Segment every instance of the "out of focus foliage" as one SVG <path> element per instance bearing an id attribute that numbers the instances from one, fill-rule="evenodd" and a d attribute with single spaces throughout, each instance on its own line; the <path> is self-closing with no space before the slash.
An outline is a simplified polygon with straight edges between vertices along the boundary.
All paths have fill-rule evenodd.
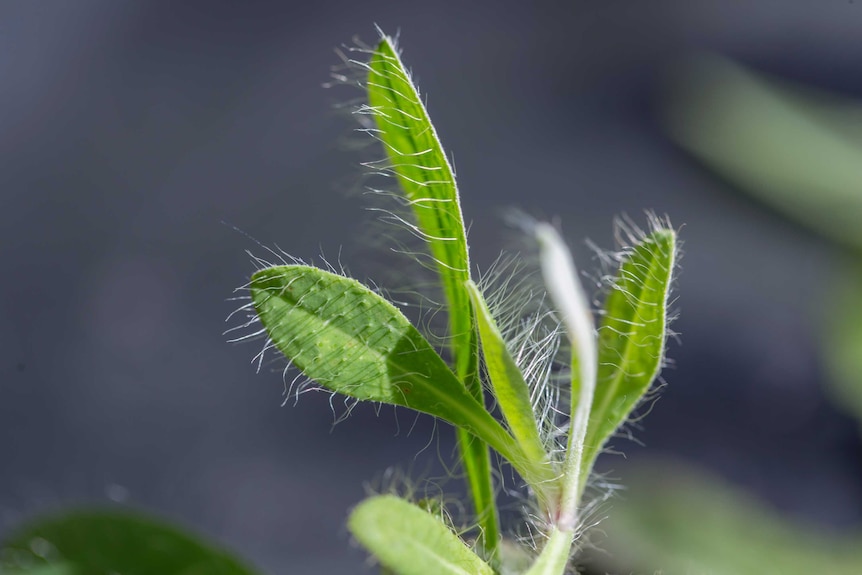
<path id="1" fill-rule="evenodd" d="M 121 573 L 125 575 L 254 575 L 253 571 L 216 545 L 205 542 L 178 527 L 132 511 L 86 509 L 36 518 L 20 527 L 3 540 L 0 546 L 0 573 L 39 575 L 107 575 Z"/>
<path id="2" fill-rule="evenodd" d="M 691 61 L 673 73 L 663 110 L 668 135 L 683 149 L 717 175 L 786 216 L 835 242 L 838 265 L 835 278 L 823 278 L 828 287 L 826 304 L 816 301 L 814 311 L 825 311 L 820 350 L 828 370 L 828 391 L 837 406 L 858 418 L 862 427 L 862 194 L 862 103 L 759 75 L 729 61 L 711 55 Z M 754 497 L 724 485 L 717 479 L 677 465 L 657 462 L 643 468 L 605 524 L 609 538 L 605 545 L 609 552 L 598 560 L 614 572 L 729 575 L 807 575 L 811 573 L 862 574 L 862 533 L 830 533 L 792 517 L 782 515 Z"/>
<path id="3" fill-rule="evenodd" d="M 829 374 L 831 384 L 829 389 L 836 404 L 856 415 L 862 428 L 862 257 L 856 268 L 849 272 L 845 272 L 836 282 L 833 296 L 828 305 L 828 315 L 822 340 L 824 344 L 822 348 Z"/>
<path id="4" fill-rule="evenodd" d="M 751 496 L 722 484 L 716 479 L 673 464 L 657 464 L 641 470 L 621 503 L 615 506 L 604 528 L 611 535 L 604 561 L 614 573 L 660 573 L 667 575 L 705 574 L 714 575 L 809 575 L 816 572 L 833 575 L 857 575 L 862 572 L 862 533 L 851 535 L 830 533 L 778 513 Z"/>
<path id="5" fill-rule="evenodd" d="M 664 110 L 665 125 L 670 138 L 716 173 L 782 213 L 850 248 L 862 249 L 862 228 L 859 224 L 862 213 L 862 104 L 787 83 L 767 79 L 729 61 L 714 57 L 702 57 L 681 68 L 672 77 Z"/>
<path id="6" fill-rule="evenodd" d="M 833 396 L 840 408 L 853 411 L 862 419 L 862 245 L 862 103 L 843 97 L 759 75 L 725 59 L 709 56 L 694 59 L 672 74 L 663 111 L 668 135 L 685 150 L 718 175 L 787 216 L 834 241 L 855 263 L 844 262 L 835 278 L 824 278 L 826 284 L 837 286 L 829 296 L 821 352 L 828 365 Z"/>

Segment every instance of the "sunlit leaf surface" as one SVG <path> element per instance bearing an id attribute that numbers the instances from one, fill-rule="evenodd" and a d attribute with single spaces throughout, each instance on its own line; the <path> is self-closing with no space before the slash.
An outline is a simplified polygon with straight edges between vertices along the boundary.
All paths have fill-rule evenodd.
<path id="1" fill-rule="evenodd" d="M 440 519 L 420 508 L 395 496 L 377 496 L 366 500 L 358 505 L 349 518 L 348 526 L 355 537 L 378 558 L 381 563 L 399 575 L 493 575 L 493 570 L 458 538 Z"/>
<path id="2" fill-rule="evenodd" d="M 583 473 L 583 482 L 603 445 L 619 426 L 623 424 L 648 390 L 660 371 L 663 364 L 668 320 L 667 315 L 668 301 L 676 254 L 676 235 L 672 230 L 659 228 L 644 237 L 631 248 L 619 271 L 605 302 L 599 331 L 598 352 L 598 373 L 592 411 L 585 441 Z"/>

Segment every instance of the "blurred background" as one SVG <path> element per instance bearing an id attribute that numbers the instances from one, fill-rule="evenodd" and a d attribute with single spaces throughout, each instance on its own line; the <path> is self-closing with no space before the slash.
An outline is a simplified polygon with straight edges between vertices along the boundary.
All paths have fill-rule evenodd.
<path id="1" fill-rule="evenodd" d="M 670 343 L 666 386 L 631 441 L 619 439 L 599 468 L 627 488 L 601 509 L 609 518 L 592 540 L 599 549 L 587 566 L 592 572 L 741 573 L 862 572 L 862 425 L 862 280 L 862 5 L 852 0 L 802 1 L 495 2 L 162 2 L 45 0 L 0 2 L 0 489 L 0 536 L 32 514 L 83 503 L 125 503 L 177 520 L 239 552 L 269 573 L 371 573 L 343 527 L 347 512 L 390 466 L 417 477 L 436 476 L 452 449 L 452 432 L 410 415 L 362 406 L 335 429 L 328 396 L 311 394 L 284 406 L 282 374 L 252 367 L 255 345 L 227 345 L 224 319 L 236 305 L 228 300 L 253 270 L 244 249 L 261 250 L 247 235 L 303 258 L 339 256 L 355 277 L 374 279 L 377 265 L 356 240 L 370 220 L 358 195 L 360 159 L 343 145 L 354 124 L 335 107 L 360 95 L 348 88 L 323 89 L 339 45 L 376 40 L 375 23 L 391 34 L 400 30 L 405 62 L 413 68 L 444 144 L 455 159 L 475 263 L 485 269 L 511 239 L 499 211 L 515 205 L 541 217 L 558 217 L 583 270 L 599 266 L 584 238 L 611 249 L 614 216 L 625 213 L 644 223 L 643 209 L 669 214 L 685 243 L 677 294 L 679 340 Z"/>

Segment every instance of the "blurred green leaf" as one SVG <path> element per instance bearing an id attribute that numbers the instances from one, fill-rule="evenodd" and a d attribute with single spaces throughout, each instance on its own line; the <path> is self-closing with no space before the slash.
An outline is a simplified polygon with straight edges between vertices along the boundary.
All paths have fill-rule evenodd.
<path id="1" fill-rule="evenodd" d="M 827 308 L 827 320 L 821 346 L 830 374 L 828 390 L 834 399 L 836 404 L 857 418 L 862 426 L 862 269 L 857 269 L 840 277 Z"/>
<path id="2" fill-rule="evenodd" d="M 168 523 L 132 511 L 98 510 L 82 510 L 37 518 L 15 530 L 4 541 L 0 553 L 0 573 L 19 570 L 31 575 L 254 575 L 254 571 L 229 554 Z"/>
<path id="3" fill-rule="evenodd" d="M 416 227 L 409 223 L 411 231 L 427 243 L 448 304 L 449 344 L 458 378 L 479 403 L 484 403 L 483 390 L 478 368 L 478 340 L 465 284 L 471 277 L 466 235 L 455 176 L 417 89 L 401 59 L 393 38 L 383 35 L 368 64 L 367 82 L 368 108 L 359 110 L 373 116 L 377 128 L 372 134 L 384 144 L 386 160 L 369 164 L 372 169 L 388 176 L 395 176 L 415 217 Z M 499 528 L 488 449 L 485 443 L 458 428 L 458 442 L 476 510 L 482 529 L 485 549 L 492 555 L 499 539 Z"/>
<path id="4" fill-rule="evenodd" d="M 602 544 L 609 552 L 595 558 L 613 572 L 674 575 L 702 574 L 719 575 L 810 575 L 814 574 L 855 575 L 862 573 L 862 534 L 844 536 L 779 514 L 756 499 L 713 478 L 678 465 L 654 464 L 629 475 L 633 477 L 624 497 L 618 500 L 603 529 L 609 538 Z"/>
<path id="5" fill-rule="evenodd" d="M 734 63 L 715 57 L 703 57 L 692 62 L 674 77 L 665 107 L 668 129 L 672 137 L 684 148 L 717 172 L 780 211 L 841 243 L 862 250 L 862 132 L 862 103 L 851 99 L 755 74 Z M 837 404 L 862 417 L 862 274 L 856 272 L 838 280 L 839 285 L 827 308 L 828 318 L 822 349 L 830 374 L 830 390 Z"/>
<path id="6" fill-rule="evenodd" d="M 14 568 L 8 569 L 3 567 L 2 561 L 0 561 L 0 572 L 4 575 L 74 575 L 77 573 L 71 565 L 67 564 L 57 564 L 37 565 L 30 568 Z"/>
<path id="7" fill-rule="evenodd" d="M 348 526 L 355 537 L 380 560 L 383 565 L 393 570 L 399 575 L 494 575 L 491 567 L 480 558 L 440 520 L 422 509 L 395 496 L 387 495 L 369 498 L 358 505 L 350 515 Z"/>
<path id="8" fill-rule="evenodd" d="M 598 341 L 598 372 L 595 392 L 584 448 L 581 483 L 584 484 L 596 458 L 607 440 L 619 426 L 623 424 L 648 390 L 661 369 L 664 358 L 667 324 L 668 301 L 676 254 L 676 233 L 670 229 L 658 228 L 632 246 L 621 266 L 604 306 Z"/>
<path id="9" fill-rule="evenodd" d="M 781 212 L 845 245 L 862 247 L 862 184 L 862 130 L 858 121 L 862 116 L 862 104 L 769 80 L 727 60 L 716 57 L 701 57 L 686 66 L 673 76 L 664 108 L 667 130 L 676 142 L 716 172 Z"/>

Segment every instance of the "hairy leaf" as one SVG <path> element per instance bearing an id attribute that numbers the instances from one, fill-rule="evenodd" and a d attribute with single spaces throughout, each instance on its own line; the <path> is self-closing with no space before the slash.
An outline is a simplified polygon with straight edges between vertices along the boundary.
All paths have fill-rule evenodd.
<path id="1" fill-rule="evenodd" d="M 623 263 L 605 303 L 603 317 L 599 332 L 598 371 L 596 387 L 584 449 L 584 464 L 581 469 L 581 484 L 585 481 L 599 452 L 606 441 L 620 425 L 624 423 L 659 373 L 663 362 L 667 327 L 667 307 L 675 256 L 675 233 L 668 229 L 656 229 L 631 248 L 631 252 Z"/>
<path id="2" fill-rule="evenodd" d="M 466 236 L 455 178 L 434 127 L 431 123 L 423 103 L 390 38 L 384 36 L 371 58 L 367 83 L 368 99 L 377 127 L 376 135 L 384 145 L 388 160 L 387 165 L 377 168 L 395 175 L 411 207 L 417 223 L 417 234 L 426 241 L 435 260 L 448 302 L 453 349 L 465 348 L 473 331 L 468 296 L 463 285 L 470 277 Z"/>
<path id="3" fill-rule="evenodd" d="M 464 284 L 471 276 L 465 229 L 455 176 L 415 85 L 402 62 L 393 40 L 384 35 L 376 48 L 368 65 L 367 89 L 369 108 L 377 127 L 375 135 L 383 143 L 387 159 L 374 167 L 382 172 L 396 177 L 412 210 L 417 225 L 412 231 L 427 243 L 442 285 L 447 304 L 450 344 L 456 375 L 479 403 L 483 403 L 482 385 L 478 373 L 478 343 L 469 300 Z M 458 429 L 458 440 L 468 481 L 483 531 L 483 546 L 492 554 L 499 538 L 499 530 L 488 450 L 484 443 Z"/>
<path id="4" fill-rule="evenodd" d="M 355 537 L 379 559 L 382 564 L 400 575 L 426 575 L 431 573 L 443 575 L 494 575 L 491 567 L 475 554 L 440 520 L 422 509 L 395 496 L 385 495 L 370 498 L 359 504 L 351 514 L 347 525 Z"/>
<path id="5" fill-rule="evenodd" d="M 378 401 L 407 407 L 436 416 L 469 431 L 492 446 L 505 457 L 529 480 L 537 478 L 515 441 L 465 388 L 427 341 L 397 308 L 355 280 L 309 266 L 289 265 L 264 269 L 254 273 L 250 286 L 253 304 L 274 345 L 308 377 L 330 390 L 362 400 Z"/>
<path id="6" fill-rule="evenodd" d="M 224 551 L 201 541 L 177 528 L 162 521 L 128 511 L 98 510 L 85 510 L 38 518 L 16 530 L 5 539 L 0 554 L 0 572 L 4 573 L 18 569 L 28 573 L 42 575 L 189 575 L 253 575 L 253 571 Z"/>
<path id="7" fill-rule="evenodd" d="M 484 358 L 495 397 L 512 433 L 519 443 L 525 455 L 540 464 L 547 461 L 547 454 L 538 433 L 538 425 L 534 416 L 530 399 L 530 391 L 521 371 L 510 353 L 479 289 L 473 282 L 468 282 L 468 287 L 477 319 Z"/>
<path id="8" fill-rule="evenodd" d="M 571 356 L 571 411 L 567 445 L 561 480 L 562 488 L 559 504 L 557 525 L 566 530 L 574 529 L 578 521 L 578 507 L 582 492 L 581 476 L 588 474 L 584 461 L 585 445 L 596 384 L 596 348 L 594 319 L 568 247 L 555 229 L 547 223 L 540 223 L 535 226 L 534 233 L 540 247 L 540 260 L 544 282 L 572 345 Z M 540 562 L 554 565 L 557 560 L 547 557 L 546 553 L 559 553 L 560 547 L 546 546 Z"/>

